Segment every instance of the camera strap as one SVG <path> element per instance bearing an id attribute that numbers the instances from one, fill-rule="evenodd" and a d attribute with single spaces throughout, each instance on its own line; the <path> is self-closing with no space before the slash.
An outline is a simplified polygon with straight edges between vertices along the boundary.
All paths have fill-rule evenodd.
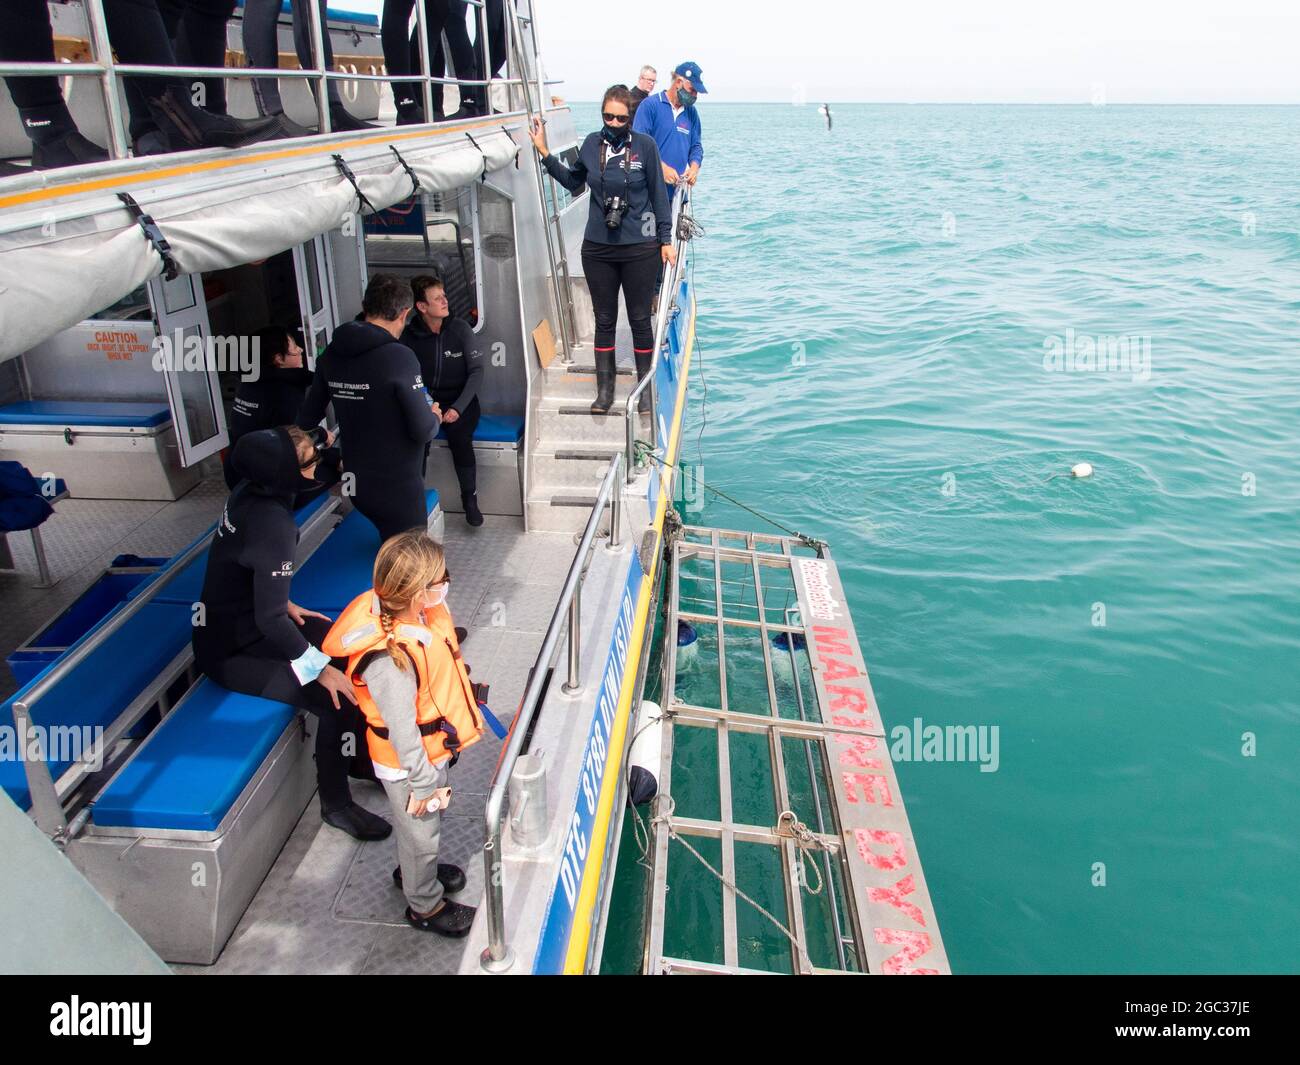
<path id="1" fill-rule="evenodd" d="M 627 138 L 619 161 L 624 173 L 624 198 L 626 201 L 630 182 L 630 157 L 632 140 L 630 134 Z M 602 135 L 600 142 L 599 163 L 601 178 L 601 198 L 602 204 L 606 198 L 605 177 L 609 144 Z"/>

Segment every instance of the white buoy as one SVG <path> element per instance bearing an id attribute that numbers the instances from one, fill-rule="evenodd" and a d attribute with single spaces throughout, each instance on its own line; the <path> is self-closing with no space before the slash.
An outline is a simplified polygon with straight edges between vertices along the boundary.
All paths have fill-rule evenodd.
<path id="1" fill-rule="evenodd" d="M 1074 465 L 1071 470 L 1071 476 L 1075 478 L 1086 478 L 1092 476 L 1093 472 L 1093 466 L 1087 462 L 1081 462 Z"/>
<path id="2" fill-rule="evenodd" d="M 651 801 L 658 793 L 657 777 L 660 767 L 663 731 L 660 705 L 648 700 L 641 703 L 640 711 L 634 723 L 635 736 L 629 752 L 628 789 L 629 802 L 634 805 L 642 805 Z"/>

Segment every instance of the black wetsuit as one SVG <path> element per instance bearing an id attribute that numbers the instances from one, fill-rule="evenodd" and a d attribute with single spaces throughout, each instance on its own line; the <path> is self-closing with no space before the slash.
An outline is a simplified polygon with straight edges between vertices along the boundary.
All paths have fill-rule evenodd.
<path id="1" fill-rule="evenodd" d="M 336 711 L 330 693 L 314 679 L 303 685 L 292 664 L 322 642 L 332 623 L 311 617 L 300 627 L 287 614 L 298 535 L 292 505 L 299 486 L 307 484 L 300 475 L 295 447 L 282 429 L 246 434 L 233 454 L 233 463 L 242 480 L 229 497 L 209 552 L 202 593 L 203 624 L 195 626 L 192 639 L 197 667 L 218 684 L 231 690 L 268 698 L 308 710 L 319 717 L 315 747 L 322 809 L 328 812 L 351 804 L 348 780 L 350 753 L 363 749 L 358 740 L 364 725 L 360 712 L 342 697 Z M 299 665 L 313 677 L 320 670 Z"/>
<path id="2" fill-rule="evenodd" d="M 476 468 L 473 439 L 481 412 L 478 393 L 484 375 L 483 360 L 470 326 L 462 320 L 449 317 L 443 320 L 440 331 L 435 333 L 428 328 L 422 316 L 417 313 L 400 338 L 417 356 L 426 390 L 444 413 L 453 408 L 459 415 L 455 422 L 443 421 L 442 430 L 447 439 L 463 497 L 476 493 Z"/>
<path id="3" fill-rule="evenodd" d="M 222 466 L 228 488 L 234 489 L 241 478 L 232 467 L 231 456 L 240 439 L 249 432 L 294 424 L 312 380 L 312 374 L 309 370 L 273 367 L 255 381 L 241 382 L 236 392 L 229 420 L 229 446 Z M 337 449 L 322 451 L 316 475 L 317 487 L 297 493 L 294 504 L 296 508 L 325 491 L 339 479 L 339 454 Z"/>
<path id="4" fill-rule="evenodd" d="M 310 429 L 318 424 L 331 400 L 338 420 L 345 480 L 352 474 L 353 503 L 377 528 L 382 540 L 413 528 L 424 528 L 427 521 L 423 476 L 426 443 L 436 435 L 440 421 L 432 412 L 415 355 L 382 327 L 364 321 L 341 324 L 317 364 L 315 377 L 297 417 L 299 426 Z"/>

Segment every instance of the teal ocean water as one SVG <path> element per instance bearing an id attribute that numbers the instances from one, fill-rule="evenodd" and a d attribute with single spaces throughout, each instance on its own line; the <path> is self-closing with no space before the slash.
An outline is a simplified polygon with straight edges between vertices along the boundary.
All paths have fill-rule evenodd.
<path id="1" fill-rule="evenodd" d="M 832 543 L 887 728 L 910 723 L 998 726 L 999 768 L 986 774 L 974 763 L 902 763 L 896 768 L 955 972 L 1297 971 L 1300 916 L 1300 460 L 1300 109 L 1229 107 L 836 106 L 830 133 L 814 106 L 716 105 L 702 110 L 707 156 L 696 213 L 708 232 L 696 245 L 698 335 L 682 460 L 754 507 Z M 763 528 L 751 516 L 710 496 L 688 519 L 735 528 Z M 1096 468 L 1088 481 L 1067 477 L 1080 460 Z"/>

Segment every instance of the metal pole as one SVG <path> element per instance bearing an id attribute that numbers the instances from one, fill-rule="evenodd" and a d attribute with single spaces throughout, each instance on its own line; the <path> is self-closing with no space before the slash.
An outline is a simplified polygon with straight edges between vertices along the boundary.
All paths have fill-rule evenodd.
<path id="1" fill-rule="evenodd" d="M 310 9 L 310 29 L 315 75 L 313 79 L 316 91 L 316 106 L 318 118 L 318 131 L 323 134 L 331 132 L 328 96 L 328 82 L 324 58 L 324 31 L 322 25 L 319 2 L 312 0 L 308 5 Z"/>
<path id="2" fill-rule="evenodd" d="M 103 67 L 100 79 L 103 96 L 109 136 L 108 150 L 111 158 L 123 159 L 129 156 L 129 146 L 123 117 L 111 47 L 108 37 L 101 0 L 82 0 L 88 26 L 92 55 L 96 63 Z"/>
<path id="3" fill-rule="evenodd" d="M 425 25 L 426 14 L 424 0 L 415 0 L 416 32 L 419 43 L 421 70 L 421 86 L 423 106 L 426 124 L 434 122 L 433 93 L 431 78 L 429 46 L 428 37 Z M 458 84 L 458 98 L 462 91 Z M 456 72 L 458 79 L 460 72 Z"/>
<path id="4" fill-rule="evenodd" d="M 482 115 L 489 116 L 493 113 L 491 102 L 491 78 L 492 64 L 486 6 L 486 2 L 482 2 L 478 7 L 480 43 L 480 60 L 482 64 L 479 74 L 484 83 L 481 88 L 482 96 L 481 100 L 482 110 Z"/>
<path id="5" fill-rule="evenodd" d="M 616 479 L 616 485 L 612 493 L 610 505 L 611 524 L 609 541 L 607 547 L 611 550 L 617 550 L 621 545 L 621 538 L 623 478 L 623 471 L 627 456 L 620 452 L 616 457 L 618 472 Z"/>
<path id="6" fill-rule="evenodd" d="M 684 189 L 680 188 L 674 193 L 672 246 L 677 250 L 676 260 L 672 265 L 665 263 L 661 274 L 660 305 L 657 313 L 652 359 L 648 373 L 633 389 L 625 402 L 625 434 L 627 459 L 626 484 L 632 484 L 636 476 L 636 466 L 632 459 L 635 443 L 634 407 L 641 392 L 647 388 L 651 389 L 651 406 L 650 429 L 652 450 L 659 447 L 657 418 L 653 415 L 657 410 L 656 375 L 665 339 L 668 319 L 676 302 L 684 265 L 686 242 L 678 236 L 676 221 L 684 200 Z"/>
<path id="7" fill-rule="evenodd" d="M 567 695 L 576 695 L 583 689 L 579 679 L 580 661 L 580 644 L 581 622 L 580 618 L 581 582 L 571 601 L 569 612 L 568 658 L 568 678 L 562 689 Z"/>

